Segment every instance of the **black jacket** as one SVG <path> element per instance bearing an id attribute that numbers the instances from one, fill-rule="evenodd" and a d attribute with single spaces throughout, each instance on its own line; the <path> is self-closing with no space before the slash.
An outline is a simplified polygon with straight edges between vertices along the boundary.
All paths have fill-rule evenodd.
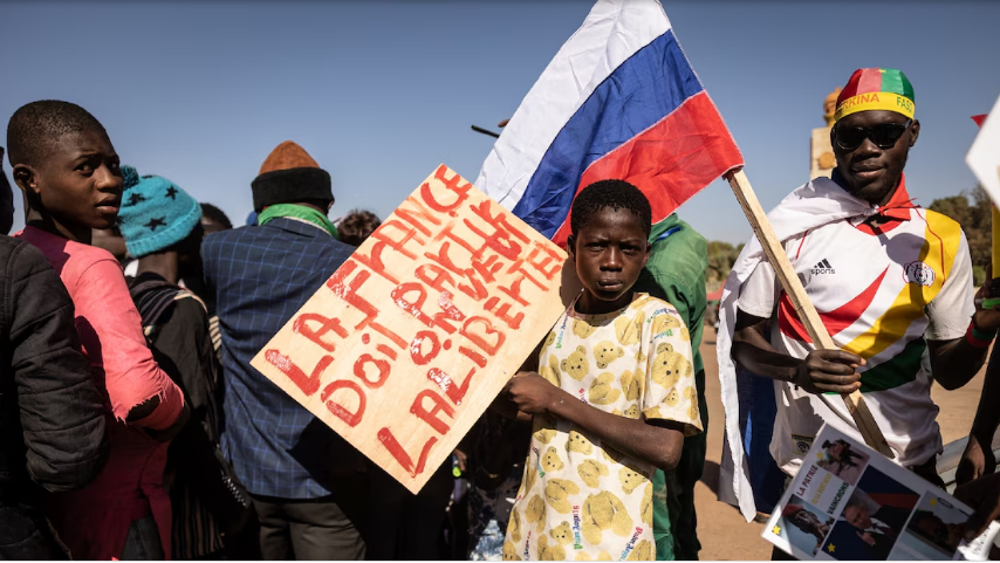
<path id="1" fill-rule="evenodd" d="M 60 278 L 40 251 L 28 243 L 0 235 L 0 558 L 51 558 L 62 554 L 51 550 L 53 545 L 49 527 L 41 515 L 41 488 L 54 492 L 78 489 L 89 483 L 102 468 L 107 458 L 109 446 L 106 431 L 106 407 L 91 374 L 88 362 L 81 352 L 75 327 L 73 304 Z"/>

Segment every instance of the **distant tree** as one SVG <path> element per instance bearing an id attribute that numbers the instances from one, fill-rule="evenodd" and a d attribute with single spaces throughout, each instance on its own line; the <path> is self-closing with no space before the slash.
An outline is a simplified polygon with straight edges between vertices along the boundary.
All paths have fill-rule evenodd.
<path id="1" fill-rule="evenodd" d="M 990 263 L 992 255 L 991 220 L 991 201 L 982 186 L 976 186 L 970 193 L 963 191 L 958 195 L 934 200 L 928 208 L 956 220 L 961 226 L 968 240 L 974 271 L 974 281 L 977 286 L 983 283 L 985 276 L 985 268 Z M 736 246 L 723 241 L 709 241 L 707 245 L 708 265 L 705 279 L 710 290 L 716 290 L 725 282 L 743 247 L 743 243 Z M 1000 277 L 1000 273 L 995 273 L 996 276 Z"/>
<path id="2" fill-rule="evenodd" d="M 991 230 L 992 226 L 991 201 L 980 185 L 972 190 L 971 195 L 963 191 L 960 195 L 934 200 L 928 208 L 943 214 L 957 221 L 961 226 L 968 240 L 974 271 L 974 281 L 977 286 L 983 283 L 985 276 L 985 268 L 990 263 L 992 255 Z"/>
<path id="3" fill-rule="evenodd" d="M 706 274 L 706 280 L 709 287 L 716 289 L 725 281 L 729 274 L 731 269 L 743 248 L 743 244 L 736 246 L 726 242 L 720 241 L 709 241 L 707 245 L 708 261 L 708 268 Z"/>

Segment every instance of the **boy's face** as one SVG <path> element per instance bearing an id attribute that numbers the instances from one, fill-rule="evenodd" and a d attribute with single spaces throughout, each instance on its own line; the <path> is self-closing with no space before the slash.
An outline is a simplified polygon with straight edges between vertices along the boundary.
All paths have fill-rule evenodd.
<path id="1" fill-rule="evenodd" d="M 609 312 L 627 305 L 631 298 L 631 289 L 649 258 L 650 248 L 641 220 L 628 210 L 605 207 L 593 215 L 584 227 L 570 239 L 569 253 L 575 262 L 578 276 L 585 290 L 585 294 L 581 299 L 581 312 Z"/>
<path id="2" fill-rule="evenodd" d="M 52 219 L 70 228 L 103 229 L 112 228 L 115 224 L 121 201 L 123 189 L 123 180 L 119 166 L 119 158 L 106 134 L 100 131 L 89 130 L 63 135 L 50 145 L 42 162 L 36 167 L 24 167 L 28 173 L 19 175 L 19 183 L 41 201 L 43 209 Z"/>

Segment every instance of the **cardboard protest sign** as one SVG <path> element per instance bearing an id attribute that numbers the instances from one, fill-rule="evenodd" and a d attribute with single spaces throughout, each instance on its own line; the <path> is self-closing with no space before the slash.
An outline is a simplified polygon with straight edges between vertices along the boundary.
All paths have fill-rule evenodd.
<path id="1" fill-rule="evenodd" d="M 962 526 L 972 513 L 971 509 L 941 489 L 832 427 L 824 426 L 803 461 L 801 468 L 772 514 L 763 532 L 762 537 L 800 560 L 950 560 L 954 559 L 985 560 L 1000 526 L 994 521 L 982 535 L 971 543 L 965 543 Z"/>
<path id="2" fill-rule="evenodd" d="M 415 494 L 443 462 L 565 310 L 560 291 L 566 253 L 442 164 L 401 204 L 252 360 L 253 366 Z"/>
<path id="3" fill-rule="evenodd" d="M 966 158 L 967 163 L 993 202 L 992 217 L 992 270 L 995 277 L 1000 271 L 1000 212 L 997 207 L 1000 202 L 1000 99 L 999 97 L 991 112 L 988 116 L 978 116 L 972 117 L 981 128 Z M 986 298 L 983 304 L 984 308 L 996 308 L 1000 303 L 1000 299 L 994 298 Z"/>
<path id="4" fill-rule="evenodd" d="M 982 125 L 981 129 L 967 155 L 966 161 L 969 166 L 995 205 L 1000 204 L 1000 99 L 999 97 L 992 110 Z"/>

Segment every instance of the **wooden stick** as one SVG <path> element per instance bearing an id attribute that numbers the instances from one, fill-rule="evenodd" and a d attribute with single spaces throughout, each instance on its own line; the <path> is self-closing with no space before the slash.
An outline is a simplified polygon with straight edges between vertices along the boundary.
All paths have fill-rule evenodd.
<path id="1" fill-rule="evenodd" d="M 790 262 L 782 245 L 767 218 L 743 170 L 739 169 L 728 174 L 727 178 L 737 198 L 784 290 L 789 297 L 804 326 L 817 349 L 837 349 L 805 291 Z M 895 457 L 866 404 L 860 391 L 841 395 L 855 423 L 867 444 L 890 459 Z"/>
<path id="2" fill-rule="evenodd" d="M 1000 211 L 995 203 L 991 206 L 992 212 L 992 273 L 994 277 L 1000 276 Z M 1000 176 L 1000 165 L 997 169 L 998 176 Z"/>
<path id="3" fill-rule="evenodd" d="M 994 276 L 1000 275 L 1000 210 L 994 205 L 992 205 L 992 271 Z"/>

